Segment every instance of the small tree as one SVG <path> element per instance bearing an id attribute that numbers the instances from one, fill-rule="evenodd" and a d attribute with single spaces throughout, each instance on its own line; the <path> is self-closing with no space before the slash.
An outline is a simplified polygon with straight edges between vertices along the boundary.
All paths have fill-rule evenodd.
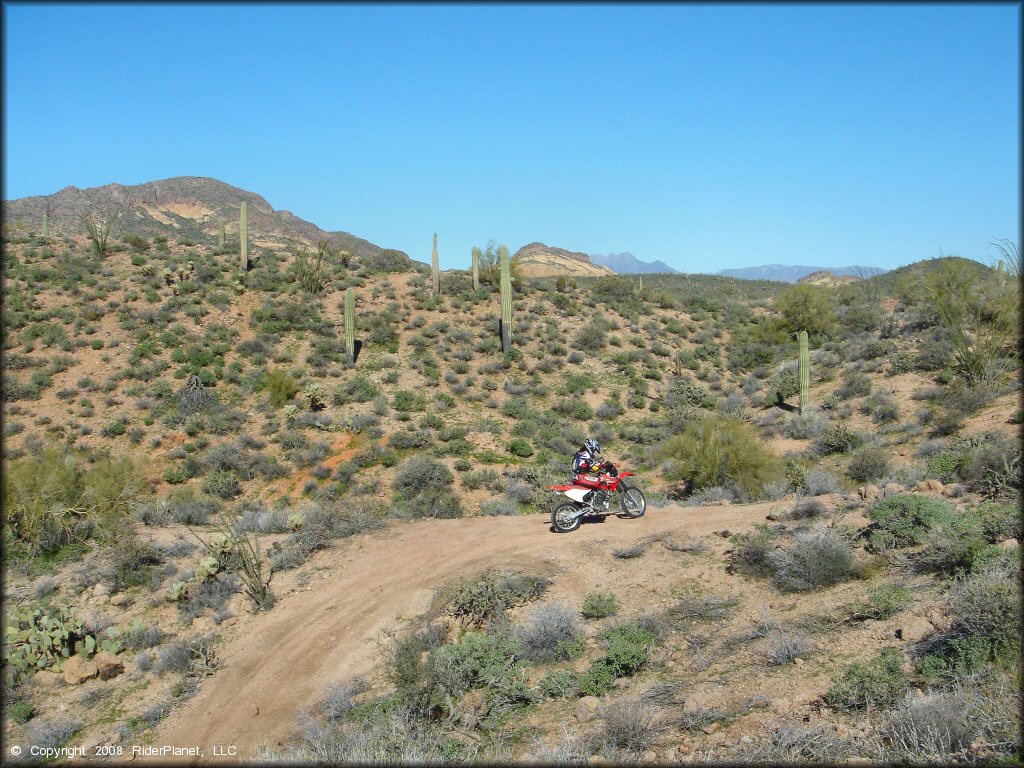
<path id="1" fill-rule="evenodd" d="M 822 287 L 810 284 L 798 284 L 783 291 L 776 300 L 776 308 L 782 314 L 787 330 L 793 334 L 805 329 L 810 334 L 830 335 L 835 328 L 836 318 L 830 293 Z"/>

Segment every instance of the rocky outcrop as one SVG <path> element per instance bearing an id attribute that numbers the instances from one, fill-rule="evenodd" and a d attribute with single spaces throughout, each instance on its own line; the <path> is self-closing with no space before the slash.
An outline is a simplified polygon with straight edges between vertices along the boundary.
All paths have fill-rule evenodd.
<path id="1" fill-rule="evenodd" d="M 609 268 L 593 264 L 587 254 L 550 246 L 536 241 L 519 249 L 512 258 L 519 274 L 529 277 L 567 276 L 565 277 L 614 275 L 615 273 Z"/>

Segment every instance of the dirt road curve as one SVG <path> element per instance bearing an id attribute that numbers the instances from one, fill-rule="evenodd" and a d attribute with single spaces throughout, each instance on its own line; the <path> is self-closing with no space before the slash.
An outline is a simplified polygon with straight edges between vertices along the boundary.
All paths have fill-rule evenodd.
<path id="1" fill-rule="evenodd" d="M 394 523 L 387 530 L 361 535 L 317 555 L 316 564 L 330 567 L 330 578 L 312 583 L 310 589 L 287 595 L 267 614 L 255 618 L 220 651 L 223 668 L 205 681 L 200 691 L 158 727 L 152 744 L 186 747 L 198 746 L 205 756 L 193 763 L 234 762 L 255 756 L 260 745 L 275 747 L 295 729 L 301 712 L 319 700 L 324 684 L 371 671 L 378 658 L 381 632 L 425 611 L 436 588 L 455 576 L 472 574 L 486 567 L 512 566 L 536 571 L 538 567 L 568 575 L 587 566 L 596 545 L 622 546 L 659 532 L 682 538 L 709 534 L 724 529 L 743 530 L 762 520 L 770 504 L 728 506 L 651 508 L 640 520 L 610 518 L 603 523 L 586 524 L 571 534 L 553 534 L 547 516 L 486 517 Z M 235 756 L 212 757 L 216 746 L 237 748 Z"/>

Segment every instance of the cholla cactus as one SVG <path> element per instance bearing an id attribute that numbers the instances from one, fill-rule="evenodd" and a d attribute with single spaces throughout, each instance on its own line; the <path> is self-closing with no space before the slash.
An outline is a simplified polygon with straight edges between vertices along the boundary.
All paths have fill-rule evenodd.
<path id="1" fill-rule="evenodd" d="M 202 582 L 214 576 L 221 570 L 222 566 L 218 558 L 212 556 L 208 556 L 201 559 L 195 570 L 194 580 L 197 582 Z"/>
<path id="2" fill-rule="evenodd" d="M 189 592 L 189 584 L 186 582 L 177 582 L 168 589 L 167 595 L 167 599 L 172 602 L 177 602 L 187 599 Z"/>
<path id="3" fill-rule="evenodd" d="M 314 382 L 307 385 L 301 393 L 297 397 L 306 409 L 312 411 L 322 410 L 326 406 L 327 398 L 327 393 L 323 386 L 318 382 Z"/>

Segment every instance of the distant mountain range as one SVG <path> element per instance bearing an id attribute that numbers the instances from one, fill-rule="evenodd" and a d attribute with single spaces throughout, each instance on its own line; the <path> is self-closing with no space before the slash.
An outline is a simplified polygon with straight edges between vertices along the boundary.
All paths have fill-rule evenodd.
<path id="1" fill-rule="evenodd" d="M 832 267 L 810 266 L 797 266 L 773 264 L 753 267 L 720 270 L 713 274 L 751 280 L 768 280 L 786 282 L 796 282 L 805 277 L 817 272 L 828 272 L 837 276 L 868 277 L 884 273 L 888 270 L 875 267 L 859 266 Z"/>
<path id="2" fill-rule="evenodd" d="M 71 185 L 51 195 L 27 197 L 3 202 L 5 227 L 19 221 L 32 229 L 41 229 L 44 212 L 49 215 L 50 229 L 52 235 L 84 235 L 81 217 L 98 212 L 117 212 L 119 216 L 114 234 L 131 233 L 148 237 L 159 235 L 209 242 L 216 240 L 220 224 L 224 222 L 227 238 L 238 240 L 240 205 L 244 200 L 248 205 L 248 229 L 251 245 L 273 249 L 287 249 L 299 243 L 311 245 L 323 240 L 363 258 L 377 257 L 384 253 L 401 263 L 412 263 L 404 252 L 384 248 L 349 233 L 340 231 L 325 231 L 285 210 L 275 210 L 262 196 L 207 177 L 177 177 L 130 186 L 115 183 L 83 190 Z"/>
<path id="3" fill-rule="evenodd" d="M 606 255 L 600 254 L 590 254 L 591 263 L 606 267 L 619 274 L 679 273 L 661 261 L 646 262 L 638 259 L 632 254 L 628 252 L 615 254 L 611 253 Z"/>

